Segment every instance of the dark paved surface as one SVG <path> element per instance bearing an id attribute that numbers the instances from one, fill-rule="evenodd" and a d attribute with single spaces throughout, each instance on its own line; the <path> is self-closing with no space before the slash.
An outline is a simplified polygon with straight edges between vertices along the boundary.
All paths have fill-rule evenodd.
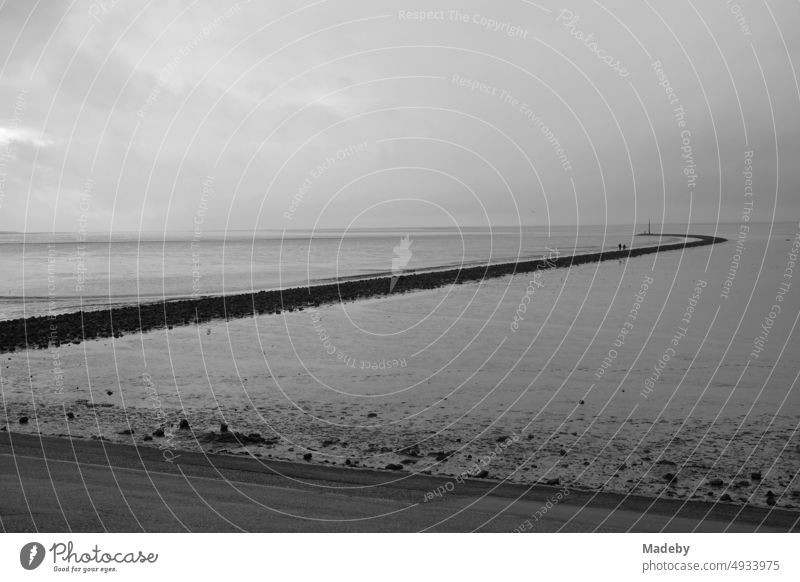
<path id="1" fill-rule="evenodd" d="M 89 531 L 205 531 L 209 532 L 250 531 L 512 531 L 529 519 L 534 531 L 782 531 L 797 530 L 800 513 L 704 503 L 685 504 L 668 499 L 654 504 L 651 499 L 574 491 L 535 522 L 532 517 L 560 489 L 544 487 L 529 488 L 478 480 L 456 486 L 454 491 L 429 503 L 422 503 L 425 493 L 447 483 L 446 479 L 397 473 L 261 460 L 245 457 L 184 453 L 173 463 L 165 462 L 161 450 L 90 441 L 0 433 L 0 525 L 6 531 Z"/>

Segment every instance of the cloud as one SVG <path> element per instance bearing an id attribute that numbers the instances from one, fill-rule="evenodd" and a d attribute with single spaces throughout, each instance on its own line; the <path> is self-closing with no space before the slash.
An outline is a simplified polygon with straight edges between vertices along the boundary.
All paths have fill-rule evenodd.
<path id="1" fill-rule="evenodd" d="M 0 127 L 0 146 L 5 147 L 14 144 L 22 144 L 37 147 L 45 147 L 53 145 L 53 141 L 44 137 L 40 132 L 30 128 L 13 127 Z"/>

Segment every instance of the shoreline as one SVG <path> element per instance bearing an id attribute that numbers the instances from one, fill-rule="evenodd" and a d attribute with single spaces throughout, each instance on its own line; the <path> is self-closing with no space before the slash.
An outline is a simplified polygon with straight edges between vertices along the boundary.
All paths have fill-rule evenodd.
<path id="1" fill-rule="evenodd" d="M 326 284 L 221 296 L 205 296 L 194 299 L 172 300 L 106 309 L 17 319 L 0 322 L 0 353 L 14 352 L 18 349 L 46 348 L 50 346 L 109 337 L 119 337 L 127 333 L 140 333 L 176 326 L 194 325 L 218 319 L 238 319 L 267 314 L 278 314 L 328 304 L 428 289 L 553 268 L 566 268 L 588 263 L 625 259 L 653 253 L 696 247 L 726 242 L 725 238 L 703 235 L 665 234 L 656 236 L 684 238 L 681 243 L 660 243 L 650 246 L 523 261 L 454 268 L 391 276 L 346 279 Z"/>
<path id="2" fill-rule="evenodd" d="M 7 490 L 0 504 L 0 513 L 11 532 L 38 528 L 49 531 L 96 530 L 98 516 L 77 498 L 71 499 L 66 516 L 58 504 L 49 509 L 48 498 L 56 493 L 49 473 L 66 473 L 56 481 L 58 489 L 78 488 L 83 495 L 101 496 L 101 487 L 111 490 L 103 493 L 126 497 L 141 474 L 147 482 L 129 495 L 139 495 L 137 505 L 149 508 L 147 531 L 181 530 L 167 511 L 159 509 L 174 493 L 175 483 L 184 483 L 188 499 L 175 494 L 174 503 L 196 504 L 197 486 L 213 499 L 216 495 L 242 506 L 237 516 L 249 531 L 320 531 L 332 526 L 357 531 L 410 531 L 435 530 L 458 514 L 458 521 L 444 524 L 452 530 L 528 531 L 523 522 L 557 493 L 567 491 L 557 507 L 535 523 L 539 531 L 558 531 L 576 526 L 582 531 L 601 529 L 616 531 L 798 531 L 800 512 L 702 501 L 687 501 L 541 485 L 523 485 L 487 479 L 468 479 L 431 503 L 423 503 L 425 492 L 444 487 L 452 479 L 418 474 L 399 477 L 394 471 L 338 467 L 229 455 L 186 452 L 173 462 L 165 462 L 156 447 L 119 444 L 64 437 L 0 433 L 0 462 L 27 463 L 25 468 L 0 473 Z M 122 503 L 115 514 L 106 516 L 104 526 L 113 531 L 136 531 L 144 526 L 143 516 L 132 516 Z M 316 507 L 316 501 L 327 511 L 335 512 L 340 523 L 321 523 L 316 516 L 275 515 L 285 502 L 302 507 Z M 36 515 L 26 515 L 13 501 L 21 493 L 37 508 Z M 270 502 L 267 509 L 256 500 L 248 488 L 259 488 Z M 191 531 L 222 529 L 225 523 L 205 523 Z M 123 483 L 99 474 L 130 475 Z M 398 514 L 378 513 L 398 506 Z M 360 508 L 373 515 L 354 516 Z"/>

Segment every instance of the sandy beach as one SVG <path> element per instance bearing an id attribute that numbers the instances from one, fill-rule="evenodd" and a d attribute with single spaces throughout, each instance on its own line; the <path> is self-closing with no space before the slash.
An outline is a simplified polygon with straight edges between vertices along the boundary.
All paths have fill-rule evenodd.
<path id="1" fill-rule="evenodd" d="M 738 506 L 774 507 L 794 511 L 800 506 L 799 452 L 796 429 L 797 392 L 785 390 L 795 366 L 786 358 L 798 341 L 793 335 L 770 356 L 745 363 L 751 339 L 729 342 L 737 322 L 710 307 L 722 282 L 709 278 L 703 267 L 719 246 L 656 255 L 646 257 L 510 277 L 253 318 L 208 323 L 3 355 L 4 415 L 0 427 L 15 434 L 46 434 L 151 447 L 167 456 L 198 451 L 322 465 L 392 470 L 398 482 L 418 475 L 451 478 L 469 475 L 523 484 L 550 484 L 584 490 Z M 622 324 L 634 308 L 638 317 L 613 359 L 608 356 Z M 667 366 L 657 364 L 677 337 L 677 347 Z M 532 307 L 520 318 L 519 306 L 526 295 Z M 56 365 L 64 386 L 53 385 Z M 709 356 L 700 363 L 694 358 L 701 351 Z M 687 310 L 699 300 L 705 308 Z M 714 321 L 714 333 L 703 335 Z"/>

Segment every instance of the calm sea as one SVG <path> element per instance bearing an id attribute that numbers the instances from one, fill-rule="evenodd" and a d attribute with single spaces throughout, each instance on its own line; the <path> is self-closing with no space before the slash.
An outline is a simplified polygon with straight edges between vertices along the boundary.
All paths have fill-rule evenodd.
<path id="1" fill-rule="evenodd" d="M 312 284 L 338 278 L 442 267 L 511 261 L 539 257 L 555 248 L 562 255 L 643 243 L 630 227 L 583 226 L 579 227 L 539 227 L 488 229 L 392 229 L 349 231 L 285 232 L 273 231 L 245 232 L 204 232 L 201 238 L 190 232 L 169 234 L 137 233 L 91 234 L 81 241 L 74 233 L 0 234 L 0 320 L 124 304 L 207 295 L 228 294 Z M 693 226 L 693 231 L 714 234 L 714 225 Z M 668 226 L 665 232 L 686 232 L 686 227 Z M 407 236 L 411 244 L 401 242 Z"/>

